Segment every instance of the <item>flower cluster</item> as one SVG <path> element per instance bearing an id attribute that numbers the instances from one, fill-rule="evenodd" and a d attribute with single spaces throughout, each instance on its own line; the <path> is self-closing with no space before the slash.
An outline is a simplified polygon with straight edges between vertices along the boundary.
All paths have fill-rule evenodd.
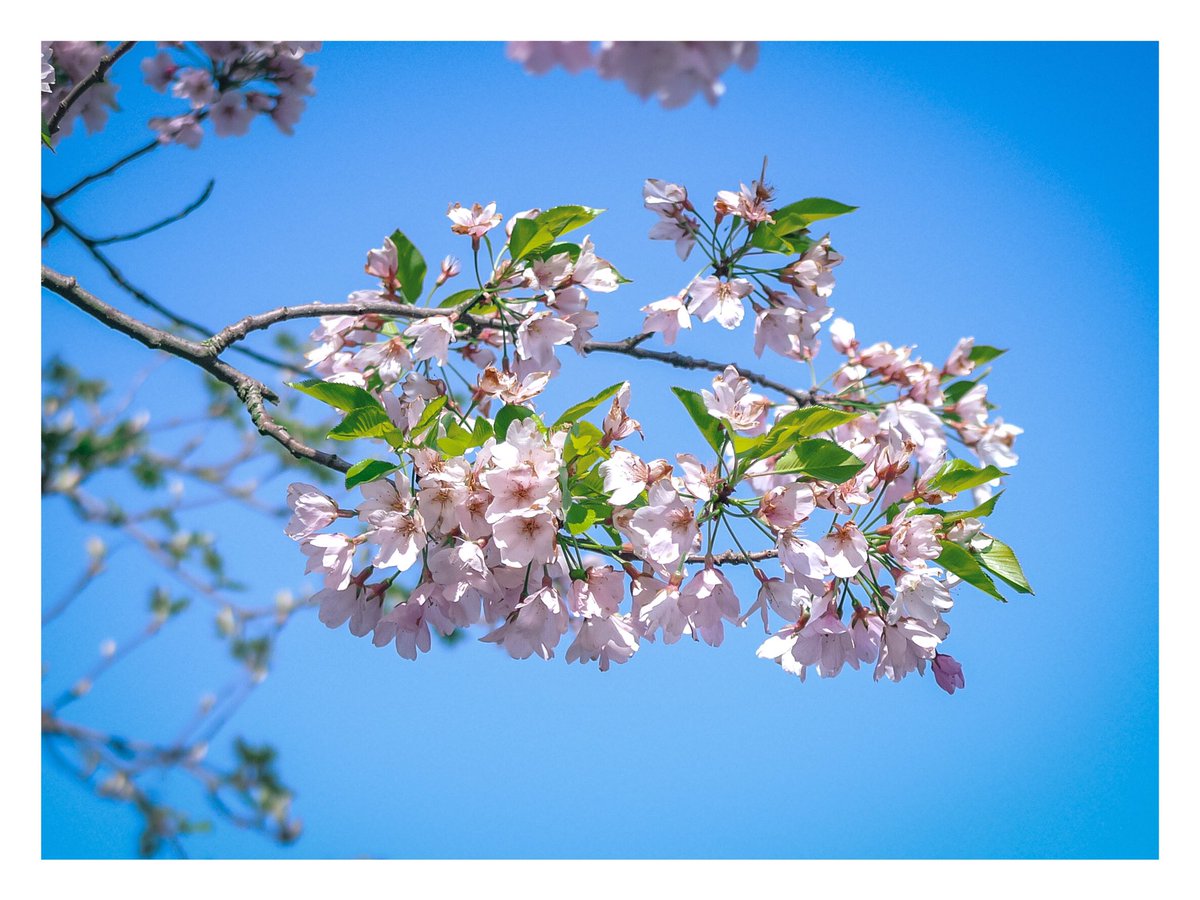
<path id="1" fill-rule="evenodd" d="M 758 47 L 757 42 L 685 41 L 605 41 L 594 54 L 589 41 L 517 41 L 508 43 L 506 52 L 509 59 L 521 63 L 527 72 L 540 75 L 559 65 L 574 75 L 593 65 L 601 78 L 621 80 L 629 90 L 645 100 L 654 97 L 665 108 L 683 107 L 699 92 L 714 106 L 725 89 L 719 77 L 734 64 L 748 72 L 757 63 Z"/>
<path id="2" fill-rule="evenodd" d="M 203 138 L 202 121 L 210 120 L 217 136 L 244 135 L 256 115 L 266 115 L 284 134 L 291 134 L 313 92 L 314 67 L 302 62 L 305 54 L 320 49 L 320 42 L 250 42 L 202 41 L 194 42 L 161 42 L 159 53 L 142 61 L 141 68 L 146 83 L 156 90 L 186 102 L 187 109 L 177 114 L 151 118 L 148 123 L 163 143 L 178 143 L 195 149 Z M 45 120 L 78 82 L 90 75 L 112 47 L 100 41 L 58 41 L 42 43 L 42 112 Z M 82 118 L 90 134 L 105 127 L 109 109 L 116 109 L 117 84 L 106 78 L 88 88 L 62 119 L 54 141 L 71 132 L 75 118 Z"/>
<path id="3" fill-rule="evenodd" d="M 75 85 L 94 71 L 102 58 L 111 48 L 103 42 L 87 41 L 42 42 L 42 61 L 41 104 L 43 119 L 47 120 Z M 56 139 L 71 133 L 76 119 L 82 118 L 89 134 L 102 130 L 106 126 L 109 110 L 117 108 L 115 96 L 119 86 L 106 80 L 87 89 L 71 107 L 60 123 Z"/>
<path id="4" fill-rule="evenodd" d="M 193 42 L 164 42 L 156 55 L 142 60 L 141 69 L 146 83 L 155 90 L 185 101 L 190 109 L 177 115 L 153 118 L 148 122 L 163 143 L 176 143 L 196 149 L 203 138 L 202 121 L 208 119 L 218 137 L 245 135 L 256 115 L 266 115 L 280 131 L 290 136 L 306 105 L 306 97 L 315 94 L 312 83 L 316 68 L 303 62 L 305 54 L 320 50 L 320 42 L 259 42 L 201 41 Z"/>
<path id="5" fill-rule="evenodd" d="M 919 358 L 912 346 L 860 345 L 853 326 L 829 305 L 841 256 L 808 226 L 854 209 L 820 197 L 779 206 L 762 179 L 715 196 L 711 219 L 693 205 L 684 186 L 651 179 L 644 186 L 644 205 L 659 218 L 650 237 L 673 240 L 682 259 L 700 249 L 705 268 L 675 295 L 648 305 L 643 333 L 615 343 L 591 340 L 598 321 L 588 295 L 616 290 L 625 280 L 586 237 L 576 244 L 562 238 L 599 214 L 582 205 L 526 210 L 508 219 L 499 252 L 491 239 L 503 220 L 493 204 L 449 207 L 452 233 L 470 238 L 476 283 L 434 304 L 433 294 L 463 268 L 449 256 L 421 306 L 426 268 L 418 251 L 399 230 L 368 254 L 366 270 L 380 285 L 350 296 L 385 312 L 322 318 L 308 363 L 320 377 L 295 386 L 345 413 L 330 438 L 384 440 L 392 455 L 351 466 L 345 482 L 363 497 L 349 510 L 310 484 L 291 485 L 288 531 L 322 579 L 320 619 L 413 658 L 441 636 L 482 624 L 482 641 L 500 644 L 513 658 L 552 657 L 565 639 L 567 662 L 626 663 L 647 641 L 723 643 L 726 629 L 759 620 L 768 636 L 757 654 L 802 678 L 871 666 L 876 680 L 932 670 L 937 684 L 951 693 L 965 684 L 960 664 L 942 652 L 956 589 L 964 583 L 1003 600 L 996 583 L 1032 593 L 1012 549 L 983 529 L 1000 496 L 992 490 L 1017 460 L 1012 444 L 1021 430 L 990 416 L 985 365 L 1003 352 L 963 338 L 940 366 Z M 534 402 L 559 369 L 559 347 L 677 361 L 678 357 L 642 347 L 655 333 L 671 344 L 697 321 L 738 329 L 752 312 L 756 354 L 770 350 L 811 370 L 811 385 L 803 390 L 704 360 L 686 357 L 684 367 L 717 371 L 705 389 L 674 388 L 707 450 L 646 460 L 629 441 L 643 426 L 633 417 L 629 382 L 614 384 L 550 420 Z M 753 598 L 741 599 L 726 569 L 747 566 L 759 585 Z M 823 382 L 815 374 L 824 331 L 838 356 Z M 458 374 L 451 355 L 476 367 L 474 381 Z M 951 510 L 949 503 L 973 490 L 973 507 Z M 343 520 L 359 522 L 358 533 L 326 530 Z M 465 390 L 452 391 L 446 371 L 462 379 Z M 955 455 L 953 446 L 972 452 L 979 464 Z"/>

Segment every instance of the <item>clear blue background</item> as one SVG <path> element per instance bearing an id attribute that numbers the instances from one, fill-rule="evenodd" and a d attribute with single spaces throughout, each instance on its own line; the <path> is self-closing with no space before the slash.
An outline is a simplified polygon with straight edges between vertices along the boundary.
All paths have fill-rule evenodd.
<path id="1" fill-rule="evenodd" d="M 913 343 L 939 363 L 961 334 L 1010 349 L 990 381 L 1002 416 L 1024 427 L 1020 464 L 992 524 L 1017 550 L 1038 593 L 1003 605 L 963 588 L 946 648 L 965 664 L 967 688 L 951 698 L 928 677 L 873 684 L 868 670 L 803 684 L 753 656 L 762 634 L 748 627 L 720 647 L 646 645 L 631 663 L 607 673 L 554 660 L 517 662 L 473 640 L 438 648 L 414 664 L 302 615 L 284 632 L 274 671 L 223 733 L 275 741 L 306 833 L 289 849 L 226 826 L 188 843 L 195 855 L 314 857 L 1154 857 L 1157 853 L 1157 47 L 1152 44 L 767 44 L 753 73 L 731 72 L 722 103 L 666 112 L 589 73 L 532 78 L 504 59 L 501 44 L 329 44 L 315 57 L 317 92 L 292 139 L 257 121 L 249 136 L 159 151 L 71 201 L 70 214 L 97 233 L 138 227 L 186 204 L 213 175 L 217 192 L 196 216 L 112 253 L 133 280 L 176 308 L 213 325 L 288 302 L 337 299 L 364 286 L 363 253 L 398 225 L 434 260 L 468 250 L 443 218 L 447 203 L 497 200 L 502 212 L 569 202 L 609 208 L 590 230 L 598 247 L 635 282 L 592 301 L 603 317 L 598 337 L 636 332 L 640 305 L 677 291 L 695 271 L 664 244 L 643 239 L 654 218 L 641 207 L 640 182 L 649 175 L 686 183 L 697 201 L 756 176 L 764 153 L 782 200 L 825 195 L 862 207 L 831 227 L 845 258 L 833 302 L 866 342 Z M 168 740 L 204 691 L 218 688 L 235 670 L 213 639 L 211 608 L 199 605 L 70 710 L 83 722 Z M 50 699 L 89 667 L 101 639 L 128 635 L 143 623 L 147 570 L 131 550 L 42 637 Z M 544 404 L 551 410 L 628 376 L 650 456 L 694 448 L 696 441 L 666 388 L 707 384 L 694 374 L 602 356 L 572 360 Z M 47 762 L 43 772 L 43 852 L 47 857 L 124 856 L 135 851 L 136 814 L 93 795 Z M 303 558 L 277 525 L 241 511 L 199 510 L 189 524 L 216 533 L 252 603 L 267 602 L 281 585 L 304 591 Z M 173 103 L 138 84 L 143 45 L 114 68 L 124 109 L 98 137 L 71 136 L 44 163 L 44 187 L 54 191 L 146 140 L 145 120 Z M 43 348 L 120 383 L 146 364 L 147 351 L 46 295 Z M 57 598 L 82 565 L 85 530 L 54 500 L 43 516 L 44 604 Z M 157 421 L 199 407 L 198 376 L 175 360 L 158 369 L 137 400 Z M 140 313 L 68 239 L 56 238 L 45 258 L 110 300 Z M 681 337 L 681 348 L 714 357 L 750 357 L 750 328 L 732 336 L 713 325 Z M 169 779 L 153 787 L 182 803 L 195 794 Z M 804 372 L 773 358 L 761 366 L 804 383 Z M 276 501 L 286 478 L 263 489 Z"/>

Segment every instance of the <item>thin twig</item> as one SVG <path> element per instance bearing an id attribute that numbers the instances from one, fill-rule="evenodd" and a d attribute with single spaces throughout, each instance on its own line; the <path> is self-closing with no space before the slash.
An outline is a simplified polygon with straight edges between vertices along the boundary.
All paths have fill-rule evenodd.
<path id="1" fill-rule="evenodd" d="M 110 68 L 119 58 L 133 48 L 135 41 L 121 42 L 109 55 L 102 56 L 96 68 L 81 80 L 75 84 L 55 109 L 46 125 L 46 133 L 52 138 L 58 133 L 62 120 L 70 109 L 88 89 L 102 81 Z"/>
<path id="2" fill-rule="evenodd" d="M 69 187 L 55 195 L 46 197 L 51 206 L 61 202 L 86 186 L 112 174 L 125 165 L 161 146 L 162 142 L 156 138 L 145 145 L 141 146 L 104 169 L 84 177 Z"/>
<path id="3" fill-rule="evenodd" d="M 211 346 L 174 335 L 146 324 L 105 303 L 79 286 L 76 279 L 42 266 L 42 285 L 104 324 L 153 349 L 163 350 L 198 366 L 232 388 L 246 407 L 251 419 L 261 433 L 276 440 L 295 457 L 308 460 L 343 473 L 349 470 L 350 464 L 336 455 L 312 448 L 295 438 L 269 414 L 265 405 L 267 401 L 278 402 L 278 396 L 264 384 L 219 359 Z"/>
<path id="4" fill-rule="evenodd" d="M 211 195 L 215 185 L 215 180 L 210 180 L 199 197 L 178 213 L 163 219 L 151 225 L 135 231 L 103 238 L 93 239 L 93 245 L 100 246 L 136 239 L 142 237 L 185 218 L 205 203 Z"/>

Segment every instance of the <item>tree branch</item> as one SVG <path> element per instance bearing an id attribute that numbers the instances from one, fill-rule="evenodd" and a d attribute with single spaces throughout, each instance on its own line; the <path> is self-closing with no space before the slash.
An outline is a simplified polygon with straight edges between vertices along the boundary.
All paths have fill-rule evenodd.
<path id="1" fill-rule="evenodd" d="M 153 327 L 112 307 L 79 286 L 76 279 L 42 266 L 42 285 L 97 320 L 152 349 L 162 350 L 193 363 L 233 389 L 246 408 L 257 429 L 283 446 L 296 458 L 305 459 L 344 473 L 351 464 L 337 456 L 308 446 L 295 438 L 271 416 L 264 402 L 278 402 L 278 396 L 264 384 L 217 358 L 217 352 L 209 345 L 192 341 Z"/>
<path id="2" fill-rule="evenodd" d="M 46 127 L 46 133 L 53 138 L 60 129 L 62 120 L 70 109 L 88 89 L 103 80 L 108 71 L 115 62 L 136 45 L 135 41 L 121 42 L 110 54 L 102 57 L 94 70 L 74 85 L 51 115 Z"/>

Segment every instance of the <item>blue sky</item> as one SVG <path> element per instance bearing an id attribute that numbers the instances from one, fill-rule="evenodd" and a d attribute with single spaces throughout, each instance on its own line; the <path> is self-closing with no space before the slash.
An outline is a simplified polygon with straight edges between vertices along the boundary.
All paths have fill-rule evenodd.
<path id="1" fill-rule="evenodd" d="M 951 617 L 949 651 L 964 663 L 968 688 L 950 698 L 928 678 L 875 684 L 866 671 L 802 684 L 753 656 L 761 635 L 748 627 L 720 647 L 651 645 L 616 671 L 510 659 L 475 641 L 438 648 L 414 664 L 304 616 L 284 633 L 273 672 L 223 733 L 276 742 L 306 835 L 287 849 L 225 826 L 189 845 L 200 856 L 387 857 L 1150 857 L 1158 850 L 1157 499 L 1157 46 L 1149 44 L 765 44 L 756 70 L 731 73 L 722 103 L 665 112 L 590 74 L 528 77 L 494 44 L 329 44 L 315 57 L 317 93 L 291 139 L 258 122 L 249 136 L 156 152 L 71 202 L 71 215 L 98 233 L 138 227 L 186 204 L 214 177 L 214 197 L 190 219 L 112 252 L 133 280 L 195 318 L 216 325 L 288 302 L 337 299 L 370 283 L 360 273 L 365 251 L 400 226 L 432 261 L 467 248 L 447 230 L 446 204 L 496 200 L 502 212 L 569 202 L 608 208 L 590 229 L 599 250 L 635 282 L 593 301 L 611 338 L 637 331 L 640 305 L 677 291 L 695 271 L 666 244 L 644 240 L 654 218 L 641 207 L 640 184 L 648 175 L 685 183 L 697 199 L 756 176 L 764 153 L 782 199 L 827 195 L 862 208 L 830 224 L 835 245 L 845 256 L 833 302 L 864 339 L 913 344 L 940 361 L 962 334 L 1011 350 L 996 365 L 989 397 L 1022 428 L 1021 461 L 991 524 L 1017 551 L 1038 594 L 1003 605 L 963 588 Z M 204 692 L 220 687 L 234 671 L 212 637 L 211 613 L 198 606 L 71 709 L 82 722 L 168 739 Z M 101 639 L 127 635 L 141 623 L 149 576 L 132 551 L 42 635 L 48 698 L 88 668 Z M 695 448 L 689 425 L 666 388 L 708 383 L 685 372 L 600 357 L 569 361 L 544 404 L 551 410 L 628 377 L 652 457 Z M 43 855 L 126 856 L 134 851 L 136 816 L 87 792 L 47 763 L 43 771 Z M 234 573 L 262 603 L 281 586 L 303 591 L 303 559 L 278 526 L 236 510 L 198 510 L 189 524 L 217 534 Z M 146 140 L 145 119 L 170 104 L 137 83 L 142 47 L 115 67 L 123 110 L 98 137 L 71 136 L 43 166 L 44 188 L 54 191 Z M 43 305 L 43 357 L 58 353 L 119 384 L 145 365 L 147 352 L 48 296 Z M 53 500 L 43 512 L 43 602 L 56 598 L 79 570 L 85 530 Z M 155 422 L 194 408 L 202 396 L 194 370 L 177 361 L 158 368 L 138 398 Z M 114 302 L 129 304 L 75 247 L 56 239 L 45 260 Z M 680 339 L 698 355 L 750 357 L 751 334 L 706 327 Z M 779 358 L 756 365 L 785 379 L 796 374 Z M 183 802 L 189 791 L 166 780 L 158 790 Z M 264 487 L 264 497 L 281 498 L 284 479 Z"/>

